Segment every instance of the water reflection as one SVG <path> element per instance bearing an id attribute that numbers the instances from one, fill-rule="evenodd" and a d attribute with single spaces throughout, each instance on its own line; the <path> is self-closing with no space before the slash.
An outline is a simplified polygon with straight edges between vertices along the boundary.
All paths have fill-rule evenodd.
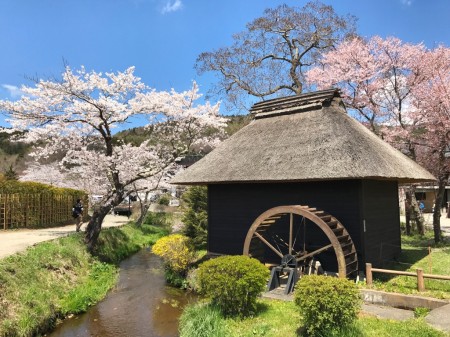
<path id="1" fill-rule="evenodd" d="M 118 284 L 115 290 L 110 293 L 107 298 L 92 308 L 85 314 L 68 319 L 48 336 L 55 337 L 116 336 L 124 336 L 137 337 L 141 336 L 152 337 L 173 337 L 178 336 L 178 319 L 184 306 L 190 301 L 196 300 L 193 296 L 183 291 L 166 286 L 164 280 L 162 267 L 160 259 L 152 254 L 147 250 L 143 250 L 122 262 Z"/>

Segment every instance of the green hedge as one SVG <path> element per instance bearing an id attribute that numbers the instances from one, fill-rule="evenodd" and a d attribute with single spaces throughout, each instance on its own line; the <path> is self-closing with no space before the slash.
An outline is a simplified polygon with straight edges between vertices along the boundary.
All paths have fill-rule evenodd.
<path id="1" fill-rule="evenodd" d="M 76 197 L 81 195 L 85 195 L 85 192 L 79 190 L 67 188 L 61 188 L 49 185 L 36 182 L 24 182 L 12 180 L 0 180 L 0 193 L 4 194 L 11 193 L 22 193 L 26 194 L 31 193 L 41 193 L 62 194 L 74 196 Z"/>
<path id="2" fill-rule="evenodd" d="M 73 189 L 61 188 L 34 182 L 22 182 L 11 180 L 0 180 L 0 229 L 21 228 L 43 228 L 61 225 L 73 221 L 72 216 L 72 208 L 75 203 L 76 199 L 80 198 L 87 207 L 88 201 L 87 195 L 85 192 Z"/>

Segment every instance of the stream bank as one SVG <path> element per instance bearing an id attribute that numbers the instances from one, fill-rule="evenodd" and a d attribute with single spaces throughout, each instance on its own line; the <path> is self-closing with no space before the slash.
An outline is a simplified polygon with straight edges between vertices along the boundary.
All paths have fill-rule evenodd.
<path id="1" fill-rule="evenodd" d="M 164 279 L 164 273 L 161 259 L 150 252 L 148 248 L 140 251 L 120 264 L 119 280 L 114 290 L 110 292 L 104 300 L 92 307 L 84 314 L 67 319 L 52 333 L 47 336 L 52 337 L 105 336 L 136 336 L 159 337 L 178 337 L 178 319 L 185 305 L 196 300 L 195 296 L 185 291 L 167 286 Z"/>

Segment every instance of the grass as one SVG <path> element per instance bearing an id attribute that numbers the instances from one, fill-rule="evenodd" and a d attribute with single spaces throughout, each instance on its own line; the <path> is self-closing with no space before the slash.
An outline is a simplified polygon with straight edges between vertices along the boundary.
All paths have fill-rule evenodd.
<path id="1" fill-rule="evenodd" d="M 262 299 L 258 302 L 258 311 L 255 316 L 243 319 L 224 319 L 218 310 L 205 303 L 194 304 L 186 308 L 180 320 L 180 337 L 214 336 L 247 337 L 263 336 L 268 337 L 303 337 L 304 333 L 301 324 L 301 318 L 297 308 L 293 302 Z M 419 337 L 445 337 L 445 334 L 430 327 L 421 318 L 400 322 L 389 320 L 381 320 L 373 317 L 361 315 L 354 326 L 344 331 L 334 330 L 329 332 L 328 337 L 408 337 L 412 336 Z M 217 329 L 222 334 L 217 334 Z"/>
<path id="2" fill-rule="evenodd" d="M 188 337 L 192 336 L 199 337 L 220 337 L 227 336 L 228 332 L 220 312 L 219 309 L 203 303 L 198 305 L 192 305 L 185 307 L 179 323 L 183 330 L 179 337 Z"/>
<path id="3" fill-rule="evenodd" d="M 427 232 L 425 236 L 402 236 L 402 252 L 397 261 L 388 263 L 385 267 L 389 269 L 415 272 L 419 267 L 427 274 L 450 275 L 450 244 L 447 240 L 435 246 L 433 239 L 433 232 Z M 425 284 L 426 292 L 417 292 L 417 278 L 408 276 L 395 276 L 377 273 L 374 273 L 374 288 L 376 289 L 407 294 L 417 294 L 442 299 L 450 299 L 450 281 L 440 280 L 425 279 Z"/>
<path id="4" fill-rule="evenodd" d="M 101 231 L 99 245 L 96 256 L 89 255 L 83 242 L 82 233 L 39 244 L 29 248 L 24 252 L 0 260 L 0 336 L 26 336 L 42 334 L 52 328 L 58 319 L 72 313 L 84 312 L 89 306 L 96 303 L 104 297 L 109 289 L 115 284 L 118 273 L 117 263 L 122 259 L 139 250 L 142 246 L 154 243 L 157 238 L 167 234 L 167 228 L 145 225 L 141 228 L 137 228 L 131 225 L 127 225 L 120 228 L 112 228 Z"/>

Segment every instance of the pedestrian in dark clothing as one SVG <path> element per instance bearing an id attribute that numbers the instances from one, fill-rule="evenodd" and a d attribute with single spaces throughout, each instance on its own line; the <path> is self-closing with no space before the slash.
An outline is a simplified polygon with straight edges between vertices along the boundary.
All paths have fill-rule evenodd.
<path id="1" fill-rule="evenodd" d="M 83 206 L 81 202 L 81 199 L 77 199 L 76 203 L 73 208 L 72 210 L 72 214 L 76 221 L 76 232 L 79 232 L 82 224 L 83 212 Z"/>

